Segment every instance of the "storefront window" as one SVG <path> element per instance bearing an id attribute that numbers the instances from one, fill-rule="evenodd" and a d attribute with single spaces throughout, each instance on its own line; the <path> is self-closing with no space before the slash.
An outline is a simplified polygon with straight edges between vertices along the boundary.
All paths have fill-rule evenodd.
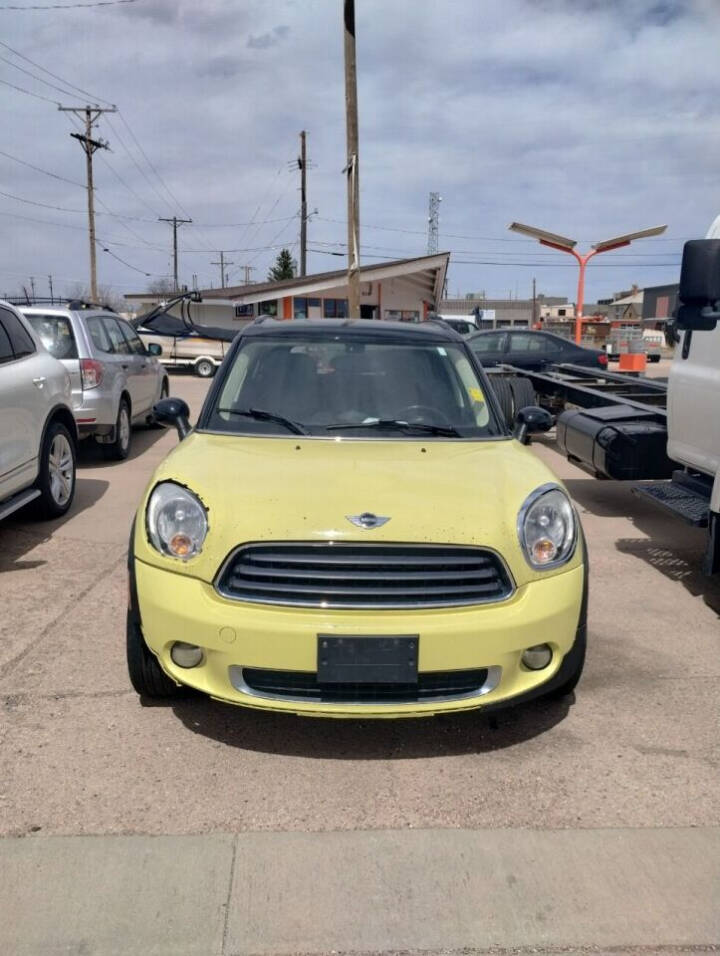
<path id="1" fill-rule="evenodd" d="M 348 301 L 345 299 L 323 299 L 323 314 L 325 318 L 344 318 L 348 316 Z"/>
<path id="2" fill-rule="evenodd" d="M 303 297 L 294 297 L 294 318 L 297 319 L 308 318 L 308 299 Z"/>
<path id="3" fill-rule="evenodd" d="M 243 304 L 241 305 L 236 305 L 234 311 L 236 319 L 252 319 L 254 316 L 254 304 Z"/>
<path id="4" fill-rule="evenodd" d="M 265 315 L 275 317 L 278 315 L 278 300 L 267 300 L 259 303 L 258 310 L 258 315 L 260 316 Z"/>

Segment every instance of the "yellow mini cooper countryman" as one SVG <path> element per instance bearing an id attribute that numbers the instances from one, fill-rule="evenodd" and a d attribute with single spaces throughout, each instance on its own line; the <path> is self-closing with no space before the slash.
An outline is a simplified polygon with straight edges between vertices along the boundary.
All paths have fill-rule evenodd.
<path id="1" fill-rule="evenodd" d="M 139 695 L 170 698 L 191 688 L 233 704 L 311 715 L 347 717 L 408 717 L 507 705 L 543 694 L 568 695 L 581 677 L 586 645 L 587 565 L 580 523 L 565 489 L 528 447 L 528 434 L 551 426 L 550 413 L 533 406 L 521 409 L 510 434 L 486 374 L 461 336 L 440 323 L 404 324 L 363 320 L 254 322 L 235 339 L 211 387 L 196 425 L 191 427 L 185 402 L 169 398 L 154 406 L 157 420 L 177 427 L 181 440 L 155 472 L 138 509 L 131 538 L 127 650 L 130 678 Z"/>

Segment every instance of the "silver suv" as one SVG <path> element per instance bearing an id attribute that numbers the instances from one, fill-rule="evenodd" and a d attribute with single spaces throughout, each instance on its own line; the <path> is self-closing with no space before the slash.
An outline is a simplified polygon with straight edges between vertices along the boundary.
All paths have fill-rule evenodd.
<path id="1" fill-rule="evenodd" d="M 73 410 L 80 437 L 95 436 L 108 458 L 125 459 L 130 449 L 132 424 L 151 423 L 153 403 L 168 395 L 167 374 L 156 358 L 160 351 L 157 347 L 146 348 L 130 324 L 112 312 L 74 302 L 67 307 L 47 306 L 22 307 L 22 312 L 30 322 L 49 352 L 63 363 L 71 377 Z"/>
<path id="2" fill-rule="evenodd" d="M 68 371 L 43 348 L 39 339 L 19 313 L 8 303 L 0 302 L 0 519 L 36 499 L 42 516 L 49 518 L 61 516 L 71 507 L 75 489 L 77 431 L 71 408 L 71 387 Z"/>

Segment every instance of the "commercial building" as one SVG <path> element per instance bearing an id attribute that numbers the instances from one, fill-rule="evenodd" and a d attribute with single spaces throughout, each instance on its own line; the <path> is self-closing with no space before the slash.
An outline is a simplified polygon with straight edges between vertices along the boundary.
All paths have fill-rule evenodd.
<path id="1" fill-rule="evenodd" d="M 335 271 L 278 281 L 252 284 L 218 289 L 200 290 L 203 302 L 190 305 L 190 313 L 195 324 L 219 327 L 240 327 L 261 315 L 269 315 L 282 319 L 299 319 L 340 318 L 348 316 L 348 295 L 347 270 Z M 360 318 L 418 322 L 438 309 L 451 253 L 439 253 L 422 257 L 362 266 L 360 270 Z M 137 293 L 124 296 L 139 314 L 143 314 L 165 299 L 169 298 L 168 294 Z M 181 306 L 175 306 L 170 314 L 181 317 Z"/>

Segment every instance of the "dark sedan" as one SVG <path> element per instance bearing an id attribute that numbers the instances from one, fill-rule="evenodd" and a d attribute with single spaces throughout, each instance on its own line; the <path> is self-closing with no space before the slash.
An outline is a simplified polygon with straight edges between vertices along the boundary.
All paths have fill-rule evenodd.
<path id="1" fill-rule="evenodd" d="M 495 330 L 479 332 L 466 338 L 466 340 L 484 366 L 506 364 L 529 370 L 539 370 L 550 364 L 568 363 L 595 368 L 607 368 L 607 354 L 600 350 L 582 347 L 558 335 L 544 331 L 504 329 Z"/>

